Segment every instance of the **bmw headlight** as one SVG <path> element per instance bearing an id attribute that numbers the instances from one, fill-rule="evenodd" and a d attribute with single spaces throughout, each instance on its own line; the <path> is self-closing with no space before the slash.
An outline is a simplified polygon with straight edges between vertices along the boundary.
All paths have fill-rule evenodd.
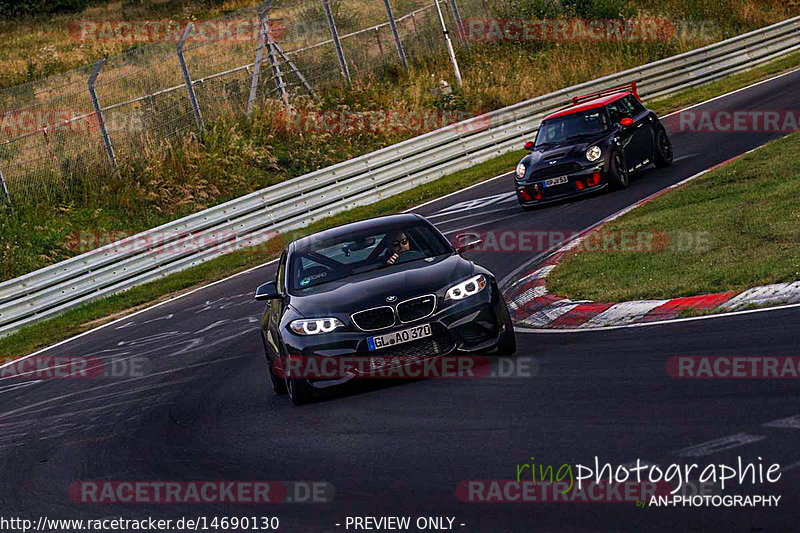
<path id="1" fill-rule="evenodd" d="M 519 163 L 516 168 L 516 175 L 518 179 L 522 179 L 524 176 L 526 171 L 526 167 L 523 163 Z"/>
<path id="2" fill-rule="evenodd" d="M 344 325 L 341 321 L 335 318 L 319 318 L 315 319 L 301 319 L 291 322 L 289 326 L 292 331 L 299 335 L 314 335 L 328 333 L 332 332 L 339 327 L 343 327 Z"/>
<path id="3" fill-rule="evenodd" d="M 460 300 L 476 294 L 483 290 L 487 285 L 487 280 L 485 276 L 481 274 L 468 279 L 453 286 L 448 289 L 445 298 L 447 300 Z"/>
<path id="4" fill-rule="evenodd" d="M 598 160 L 602 156 L 602 151 L 600 147 L 595 145 L 589 148 L 586 153 L 586 157 L 588 161 L 593 162 Z"/>

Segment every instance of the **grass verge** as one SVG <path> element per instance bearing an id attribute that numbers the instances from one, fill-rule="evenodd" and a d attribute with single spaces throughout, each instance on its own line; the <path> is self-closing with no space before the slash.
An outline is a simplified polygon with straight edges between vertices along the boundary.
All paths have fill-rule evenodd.
<path id="1" fill-rule="evenodd" d="M 713 171 L 642 206 L 605 226 L 602 232 L 639 232 L 659 236 L 658 242 L 668 246 L 654 246 L 649 253 L 613 250 L 569 254 L 548 277 L 548 290 L 563 297 L 601 301 L 618 301 L 671 298 L 743 289 L 773 283 L 800 280 L 800 172 L 796 166 L 800 155 L 800 134 L 796 133 L 770 143 L 738 160 Z"/>
<path id="2" fill-rule="evenodd" d="M 174 296 L 178 293 L 223 278 L 265 262 L 272 258 L 267 254 L 256 254 L 244 251 L 230 254 L 183 272 L 132 289 L 123 293 L 99 300 L 69 311 L 57 317 L 27 327 L 0 340 L 0 361 L 20 356 L 53 344 L 140 308 Z M 492 160 L 385 200 L 322 220 L 299 232 L 285 237 L 289 239 L 348 222 L 403 210 L 510 170 L 522 155 L 519 151 Z M 686 106 L 748 85 L 798 67 L 800 63 L 800 54 L 794 54 L 774 62 L 705 86 L 694 88 L 656 102 L 648 102 L 649 106 L 661 115 L 678 105 Z"/>

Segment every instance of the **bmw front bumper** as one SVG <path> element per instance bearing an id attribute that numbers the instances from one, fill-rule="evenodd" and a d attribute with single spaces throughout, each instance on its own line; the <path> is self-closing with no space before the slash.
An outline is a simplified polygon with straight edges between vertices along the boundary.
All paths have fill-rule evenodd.
<path id="1" fill-rule="evenodd" d="M 287 345 L 288 355 L 303 358 L 382 358 L 391 359 L 393 363 L 408 361 L 401 366 L 411 366 L 425 360 L 449 355 L 470 354 L 489 350 L 497 345 L 504 331 L 505 303 L 493 281 L 483 291 L 460 301 L 446 301 L 437 295 L 437 307 L 433 315 L 419 320 L 375 331 L 363 332 L 354 328 L 317 336 L 300 337 L 295 335 Z M 421 324 L 430 324 L 432 336 L 422 339 L 375 350 L 368 350 L 367 338 L 405 330 Z M 305 378 L 315 388 L 321 389 L 343 384 L 357 377 L 369 377 L 386 371 L 383 367 L 371 372 L 360 364 L 357 368 L 333 379 L 317 379 Z"/>

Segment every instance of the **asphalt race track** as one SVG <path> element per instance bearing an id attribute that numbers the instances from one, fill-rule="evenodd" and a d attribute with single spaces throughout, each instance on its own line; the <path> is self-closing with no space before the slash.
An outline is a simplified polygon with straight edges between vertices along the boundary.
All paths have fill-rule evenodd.
<path id="1" fill-rule="evenodd" d="M 38 518 L 278 516 L 282 531 L 344 531 L 347 516 L 455 516 L 453 528 L 465 531 L 558 531 L 681 530 L 760 531 L 795 530 L 800 514 L 800 451 L 797 446 L 800 418 L 771 427 L 764 424 L 800 415 L 800 387 L 794 380 L 697 380 L 669 378 L 665 361 L 677 355 L 799 356 L 800 309 L 784 309 L 610 331 L 538 334 L 518 333 L 519 355 L 536 358 L 539 373 L 532 378 L 430 379 L 399 383 L 356 384 L 301 409 L 270 391 L 258 322 L 263 306 L 251 298 L 256 286 L 274 277 L 274 265 L 267 265 L 74 339 L 45 353 L 110 359 L 143 358 L 147 363 L 145 376 L 93 379 L 0 380 L 0 502 L 4 516 Z M 632 503 L 473 503 L 458 501 L 455 488 L 464 480 L 514 479 L 518 463 L 593 465 L 595 456 L 615 466 L 640 460 L 663 465 L 684 461 L 734 465 L 740 455 L 743 461 L 782 465 L 780 482 L 732 489 L 733 493 L 782 495 L 778 508 L 673 507 L 640 509 Z M 652 193 L 782 135 L 778 133 L 720 133 L 672 132 L 676 161 L 672 168 L 646 170 L 627 189 L 524 212 L 515 204 L 511 174 L 419 208 L 450 236 L 461 230 L 578 231 Z M 85 504 L 70 500 L 69 485 L 79 480 L 243 480 L 324 481 L 336 488 L 333 503 L 227 504 Z M 698 110 L 800 110 L 800 70 L 702 105 Z M 532 257 L 532 253 L 488 252 L 470 255 L 502 280 Z"/>

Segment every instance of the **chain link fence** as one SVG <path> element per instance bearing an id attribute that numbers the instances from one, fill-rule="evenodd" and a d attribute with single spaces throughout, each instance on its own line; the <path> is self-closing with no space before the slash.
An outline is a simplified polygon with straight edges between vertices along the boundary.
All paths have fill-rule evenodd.
<path id="1" fill-rule="evenodd" d="M 74 187 L 90 187 L 93 180 L 107 179 L 117 173 L 119 165 L 135 160 L 142 153 L 181 143 L 189 132 L 200 132 L 206 125 L 222 117 L 247 114 L 270 99 L 288 107 L 295 96 L 304 95 L 314 98 L 331 86 L 342 86 L 387 67 L 404 68 L 445 51 L 445 40 L 434 0 L 274 0 L 228 14 L 225 18 L 181 25 L 97 21 L 80 27 L 80 37 L 107 39 L 122 35 L 121 29 L 140 32 L 152 41 L 92 66 L 0 91 L 0 186 L 0 201 L 35 201 L 54 198 Z M 491 16 L 484 0 L 439 0 L 439 6 L 455 47 L 469 46 L 457 23 L 460 18 Z"/>

